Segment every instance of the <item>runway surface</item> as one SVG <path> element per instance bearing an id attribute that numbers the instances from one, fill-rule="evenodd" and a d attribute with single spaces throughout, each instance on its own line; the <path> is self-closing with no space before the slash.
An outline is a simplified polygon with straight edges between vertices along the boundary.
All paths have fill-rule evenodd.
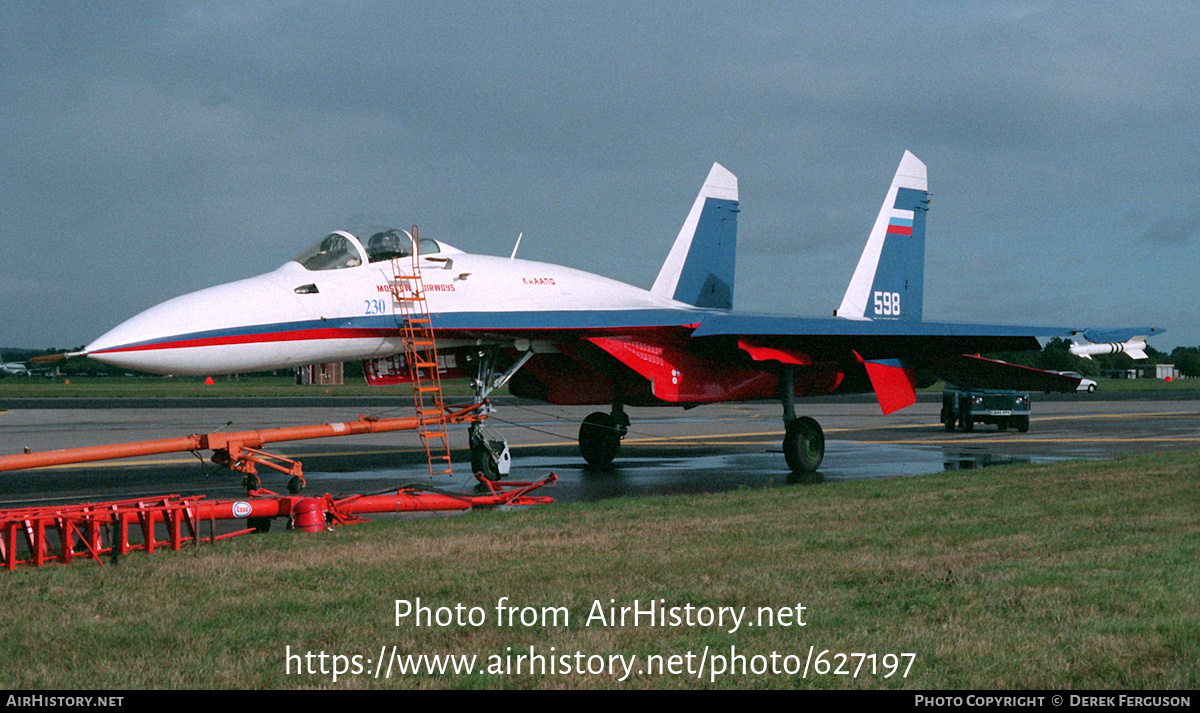
<path id="1" fill-rule="evenodd" d="M 510 480 L 533 480 L 554 471 L 561 479 L 549 493 L 559 502 L 592 501 L 610 497 L 722 491 L 742 487 L 820 486 L 861 478 L 891 477 L 976 468 L 1003 463 L 1034 463 L 1077 458 L 1107 459 L 1124 454 L 1200 449 L 1200 400 L 1105 400 L 1083 395 L 1040 402 L 1035 395 L 1030 432 L 1023 434 L 980 424 L 975 433 L 946 432 L 938 421 L 940 402 L 926 401 L 885 417 L 876 404 L 859 399 L 798 403 L 798 413 L 816 418 L 825 430 L 828 448 L 818 476 L 798 479 L 789 474 L 781 450 L 780 406 L 770 403 L 705 406 L 695 409 L 627 409 L 633 424 L 613 468 L 596 472 L 587 468 L 575 445 L 580 421 L 595 407 L 559 407 L 506 399 L 490 423 L 511 445 L 514 464 Z M 377 399 L 367 405 L 324 401 L 316 406 L 304 407 L 265 400 L 213 406 L 202 400 L 169 408 L 128 407 L 120 408 L 32 408 L 19 404 L 0 414 L 0 454 L 156 439 L 222 430 L 242 430 L 355 420 L 361 413 L 398 417 L 410 415 L 399 398 L 392 412 Z M 107 500 L 151 494 L 204 494 L 219 498 L 241 497 L 241 477 L 186 453 L 0 474 L 0 508 L 83 500 Z M 367 493 L 416 482 L 446 489 L 472 491 L 464 428 L 452 433 L 454 476 L 430 480 L 416 434 L 403 432 L 276 444 L 265 449 L 303 462 L 310 493 Z M 265 475 L 263 485 L 283 493 L 285 477 Z"/>

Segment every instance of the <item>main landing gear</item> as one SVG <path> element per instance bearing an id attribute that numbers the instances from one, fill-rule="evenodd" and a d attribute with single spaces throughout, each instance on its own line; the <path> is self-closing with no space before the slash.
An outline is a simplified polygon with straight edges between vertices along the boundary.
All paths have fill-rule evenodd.
<path id="1" fill-rule="evenodd" d="M 783 449 L 788 467 L 797 475 L 816 472 L 823 461 L 825 450 L 825 438 L 821 425 L 811 417 L 797 417 L 795 413 L 795 381 L 793 372 L 785 370 L 781 372 L 779 394 L 783 409 L 784 436 Z M 579 450 L 589 467 L 597 470 L 609 467 L 620 451 L 622 441 L 628 433 L 630 421 L 620 402 L 614 403 L 610 412 L 594 411 L 581 424 L 578 437 Z M 486 426 L 486 420 L 470 425 L 469 436 L 472 470 L 490 480 L 502 478 L 510 473 L 511 455 L 505 440 Z M 485 414 L 492 409 L 485 401 L 491 392 L 505 384 L 534 354 L 531 347 L 501 375 L 496 372 L 496 352 L 482 349 L 478 354 L 477 375 L 472 381 L 476 401 Z"/>
<path id="2" fill-rule="evenodd" d="M 808 474 L 817 471 L 823 460 L 825 449 L 825 438 L 822 428 L 816 420 L 810 417 L 797 417 L 795 413 L 795 394 L 794 376 L 791 371 L 783 371 L 780 380 L 780 397 L 783 407 L 783 420 L 786 431 L 783 443 L 783 450 L 788 467 L 796 474 Z M 619 453 L 622 440 L 628 432 L 630 421 L 621 404 L 615 402 L 611 413 L 594 412 L 585 419 L 579 430 L 579 446 L 581 454 L 592 469 L 607 468 Z"/>
<path id="3" fill-rule="evenodd" d="M 799 474 L 816 472 L 822 462 L 825 450 L 825 440 L 823 431 L 817 421 L 809 417 L 796 417 L 794 404 L 795 400 L 794 373 L 785 369 L 781 374 L 780 383 L 780 395 L 783 408 L 783 420 L 786 431 L 783 446 L 786 463 L 793 472 Z"/>
<path id="4" fill-rule="evenodd" d="M 594 412 L 587 417 L 581 425 L 578 438 L 580 452 L 591 468 L 599 469 L 608 467 L 619 452 L 622 438 L 627 434 L 630 422 L 628 415 L 624 411 L 621 403 L 613 403 L 612 413 Z"/>

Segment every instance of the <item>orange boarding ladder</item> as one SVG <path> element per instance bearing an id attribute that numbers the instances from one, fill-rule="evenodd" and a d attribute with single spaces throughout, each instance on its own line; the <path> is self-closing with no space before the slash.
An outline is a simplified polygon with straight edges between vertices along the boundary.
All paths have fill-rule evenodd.
<path id="1" fill-rule="evenodd" d="M 412 244 L 411 264 L 405 265 L 401 256 L 392 258 L 394 307 L 400 322 L 406 362 L 408 366 L 420 436 L 426 452 L 431 476 L 451 474 L 451 461 L 438 359 L 430 315 L 426 299 L 420 265 L 418 229 L 414 225 L 409 236 Z M 436 457 L 442 470 L 435 470 L 434 463 Z"/>

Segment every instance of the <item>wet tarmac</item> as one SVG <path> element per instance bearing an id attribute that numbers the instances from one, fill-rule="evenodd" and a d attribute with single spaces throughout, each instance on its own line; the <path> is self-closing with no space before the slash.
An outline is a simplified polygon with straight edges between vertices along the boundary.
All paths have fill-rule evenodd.
<path id="1" fill-rule="evenodd" d="M 780 447 L 783 434 L 778 405 L 768 403 L 707 406 L 688 411 L 677 409 L 628 409 L 633 425 L 612 468 L 594 472 L 586 466 L 575 445 L 579 422 L 595 408 L 565 407 L 510 401 L 501 404 L 490 425 L 511 443 L 514 465 L 509 480 L 536 480 L 553 471 L 560 479 L 549 493 L 559 502 L 583 502 L 621 496 L 647 496 L 721 491 L 749 487 L 828 486 L 854 479 L 899 477 L 944 471 L 969 470 L 1003 463 L 1037 463 L 1076 458 L 1102 459 L 1127 454 L 1200 449 L 1200 400 L 1106 400 L 1082 394 L 1075 398 L 1035 401 L 1030 432 L 1022 434 L 981 425 L 975 433 L 946 432 L 938 420 L 939 404 L 928 400 L 886 417 L 875 404 L 859 399 L 798 404 L 801 414 L 816 417 L 826 432 L 826 455 L 818 475 L 798 479 L 788 472 Z M 240 430 L 353 420 L 361 413 L 407 416 L 403 406 L 332 402 L 306 407 L 254 401 L 219 405 L 185 404 L 175 408 L 119 407 L 103 402 L 96 408 L 12 408 L 0 414 L 0 454 L 172 437 L 218 430 Z M 233 498 L 242 496 L 241 477 L 185 453 L 0 474 L 0 507 L 171 494 Z M 277 444 L 266 450 L 303 461 L 310 493 L 373 493 L 413 482 L 449 490 L 473 492 L 464 428 L 453 433 L 454 476 L 431 479 L 414 433 L 395 433 Z M 283 493 L 285 477 L 264 475 L 264 485 Z"/>

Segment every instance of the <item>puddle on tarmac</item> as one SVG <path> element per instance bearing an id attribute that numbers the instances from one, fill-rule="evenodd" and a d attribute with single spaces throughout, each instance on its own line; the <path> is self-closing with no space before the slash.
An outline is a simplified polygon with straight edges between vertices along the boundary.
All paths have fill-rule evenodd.
<path id="1" fill-rule="evenodd" d="M 817 475 L 798 478 L 788 472 L 782 454 L 777 451 L 754 451 L 704 455 L 693 452 L 659 457 L 635 456 L 619 458 L 611 469 L 596 471 L 589 469 L 578 455 L 517 455 L 509 481 L 533 481 L 555 472 L 560 480 L 542 492 L 561 502 L 587 502 L 616 497 L 719 492 L 736 489 L 839 482 L 858 479 L 900 477 L 948 471 L 971 470 L 1002 464 L 1039 463 L 1056 461 L 1064 458 L 997 453 L 976 449 L 828 441 L 824 461 Z M 457 492 L 474 492 L 475 486 L 465 463 L 458 463 L 453 478 L 430 478 L 423 466 L 406 465 L 396 470 L 367 470 L 343 473 L 310 472 L 307 476 L 310 491 L 337 490 L 348 492 L 383 489 L 411 483 Z"/>

